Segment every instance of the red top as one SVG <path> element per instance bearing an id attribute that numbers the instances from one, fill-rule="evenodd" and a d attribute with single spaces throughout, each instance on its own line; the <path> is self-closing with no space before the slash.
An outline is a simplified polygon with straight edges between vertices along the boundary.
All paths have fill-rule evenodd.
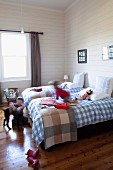
<path id="1" fill-rule="evenodd" d="M 63 99 L 64 99 L 70 96 L 70 94 L 66 91 L 60 88 L 57 88 L 56 91 L 56 98 L 57 100 L 59 96 L 60 97 Z"/>

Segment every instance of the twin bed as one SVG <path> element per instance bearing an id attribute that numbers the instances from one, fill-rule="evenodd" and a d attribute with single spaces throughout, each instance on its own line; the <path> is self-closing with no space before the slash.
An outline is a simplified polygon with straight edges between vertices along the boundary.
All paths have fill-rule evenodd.
<path id="1" fill-rule="evenodd" d="M 46 108 L 42 108 L 40 104 L 41 101 L 45 99 L 50 100 L 48 99 L 55 98 L 55 91 L 53 87 L 51 86 L 46 86 L 38 87 L 39 89 L 42 88 L 42 92 L 35 92 L 34 87 L 24 90 L 22 94 L 24 99 L 25 105 L 28 111 L 28 113 L 31 118 L 33 122 L 32 127 L 32 135 L 35 141 L 36 141 L 36 144 L 38 147 L 43 140 L 45 141 L 46 149 L 50 147 L 55 144 L 60 143 L 67 141 L 73 140 L 74 141 L 78 139 L 73 138 L 74 134 L 76 137 L 76 131 L 72 130 L 72 131 L 71 135 L 73 133 L 72 138 L 68 138 L 67 136 L 70 135 L 67 131 L 71 128 L 72 123 L 74 124 L 72 125 L 78 129 L 87 125 L 95 124 L 113 119 L 113 100 L 105 90 L 108 90 L 111 96 L 111 92 L 109 88 L 113 87 L 112 86 L 112 78 L 106 79 L 106 81 L 103 81 L 102 77 L 99 77 L 97 83 L 101 86 L 104 82 L 103 88 L 104 87 L 103 91 L 97 91 L 97 89 L 93 90 L 94 92 L 92 96 L 91 95 L 91 100 L 79 100 L 77 105 L 75 106 L 71 106 L 69 107 L 73 110 L 74 116 L 74 120 L 71 124 L 69 128 L 66 132 L 62 131 L 63 140 L 58 140 L 53 142 L 53 136 L 50 134 L 49 138 L 46 138 L 46 133 L 48 134 L 47 130 L 54 129 L 54 126 L 55 126 L 56 129 L 56 125 L 52 125 L 50 128 L 48 124 L 46 128 L 45 129 L 43 118 L 43 111 L 45 116 L 46 113 L 50 116 L 55 113 L 56 115 L 56 108 L 55 108 L 51 106 Z M 80 87 L 75 87 L 69 88 L 68 86 L 64 89 L 70 92 L 71 98 L 74 98 L 78 96 L 78 94 L 79 94 L 85 90 L 87 90 Z M 68 114 L 66 113 L 68 112 L 63 109 L 57 109 L 58 112 L 58 110 L 62 110 L 64 111 L 58 115 L 60 114 L 62 118 L 62 113 Z M 54 140 L 56 136 L 57 139 L 59 134 L 58 134 L 55 128 L 55 131 Z M 64 121 L 60 126 L 60 127 L 64 126 Z M 65 117 L 61 120 L 61 121 L 65 120 Z M 107 80 L 109 80 L 109 83 L 106 83 Z M 49 123 L 51 119 L 46 123 L 50 124 Z M 67 123 L 66 121 L 65 126 Z"/>

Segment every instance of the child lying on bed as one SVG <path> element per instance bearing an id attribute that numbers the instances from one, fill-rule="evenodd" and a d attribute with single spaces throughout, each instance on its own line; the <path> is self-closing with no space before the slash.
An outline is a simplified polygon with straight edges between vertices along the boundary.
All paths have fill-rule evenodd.
<path id="1" fill-rule="evenodd" d="M 87 91 L 86 90 L 86 94 L 85 92 L 81 97 L 77 98 L 77 100 L 86 100 L 84 99 L 90 100 L 90 96 L 93 92 L 91 89 Z"/>

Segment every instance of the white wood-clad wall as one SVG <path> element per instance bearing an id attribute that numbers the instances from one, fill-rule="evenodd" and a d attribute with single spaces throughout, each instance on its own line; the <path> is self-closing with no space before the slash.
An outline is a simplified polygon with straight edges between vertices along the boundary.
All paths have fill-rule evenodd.
<path id="1" fill-rule="evenodd" d="M 97 75 L 113 76 L 113 60 L 109 60 L 105 61 L 102 60 L 102 47 L 108 45 L 113 45 L 113 0 L 78 0 L 76 4 L 75 4 L 64 13 L 59 11 L 49 10 L 38 8 L 34 8 L 26 6 L 22 6 L 22 14 L 21 16 L 20 4 L 12 5 L 0 3 L 0 29 L 11 29 L 18 30 L 22 27 L 27 31 L 35 31 L 44 32 L 44 35 L 40 35 L 40 39 L 42 62 L 42 85 L 46 85 L 48 81 L 53 79 L 62 80 L 64 74 L 69 74 L 71 81 L 75 72 L 84 72 L 88 73 L 89 83 L 90 87 L 95 85 L 95 79 Z M 6 87 L 20 87 L 20 92 L 25 88 L 30 86 L 30 81 L 23 81 L 19 82 L 6 82 L 2 83 L 2 90 Z M 77 57 L 77 50 L 87 48 L 88 56 L 88 60 L 87 64 L 78 64 Z"/>
<path id="2" fill-rule="evenodd" d="M 41 70 L 42 78 L 42 85 L 46 85 L 48 81 L 55 79 L 57 80 L 61 80 L 63 79 L 64 71 L 64 56 L 65 52 L 64 45 L 64 40 L 65 36 L 64 29 L 65 24 L 64 23 L 65 21 L 64 16 L 65 18 L 64 12 L 49 10 L 38 8 L 34 8 L 27 6 L 28 7 L 24 6 L 22 8 L 22 12 L 21 14 L 20 4 L 12 5 L 1 3 L 0 4 L 0 29 L 18 30 L 22 27 L 27 31 L 33 31 L 44 32 L 44 35 L 40 35 L 40 39 L 41 55 L 42 59 L 41 60 L 41 66 L 42 72 Z M 25 88 L 30 86 L 30 81 L 22 81 L 20 82 L 8 82 L 2 83 L 2 90 L 6 87 L 18 87 L 20 88 L 20 92 Z"/>
<path id="3" fill-rule="evenodd" d="M 102 60 L 102 50 L 103 46 L 109 45 L 113 45 L 113 0 L 79 0 L 74 6 L 65 13 L 65 52 L 66 56 L 65 61 L 65 70 L 66 74 L 70 75 L 70 77 L 71 81 L 75 72 L 84 72 L 88 73 L 89 82 L 89 86 L 95 86 L 95 80 L 96 76 L 100 75 L 105 76 L 113 76 L 113 60 L 109 60 L 105 61 Z M 81 50 L 79 49 L 87 49 L 88 56 L 88 60 L 87 64 L 78 64 L 77 55 L 77 50 Z"/>

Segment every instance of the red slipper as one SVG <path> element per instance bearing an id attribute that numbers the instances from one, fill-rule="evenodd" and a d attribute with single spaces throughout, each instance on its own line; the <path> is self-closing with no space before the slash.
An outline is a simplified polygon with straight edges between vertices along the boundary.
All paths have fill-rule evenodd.
<path id="1" fill-rule="evenodd" d="M 30 149 L 29 149 L 25 155 L 29 155 L 27 156 L 30 157 L 36 158 L 36 157 L 39 153 L 39 149 L 38 149 L 35 151 L 34 151 Z"/>
<path id="2" fill-rule="evenodd" d="M 29 163 L 32 163 L 32 167 L 34 168 L 38 166 L 36 165 L 39 165 L 39 160 L 36 159 L 32 157 L 28 157 L 27 159 Z"/>

